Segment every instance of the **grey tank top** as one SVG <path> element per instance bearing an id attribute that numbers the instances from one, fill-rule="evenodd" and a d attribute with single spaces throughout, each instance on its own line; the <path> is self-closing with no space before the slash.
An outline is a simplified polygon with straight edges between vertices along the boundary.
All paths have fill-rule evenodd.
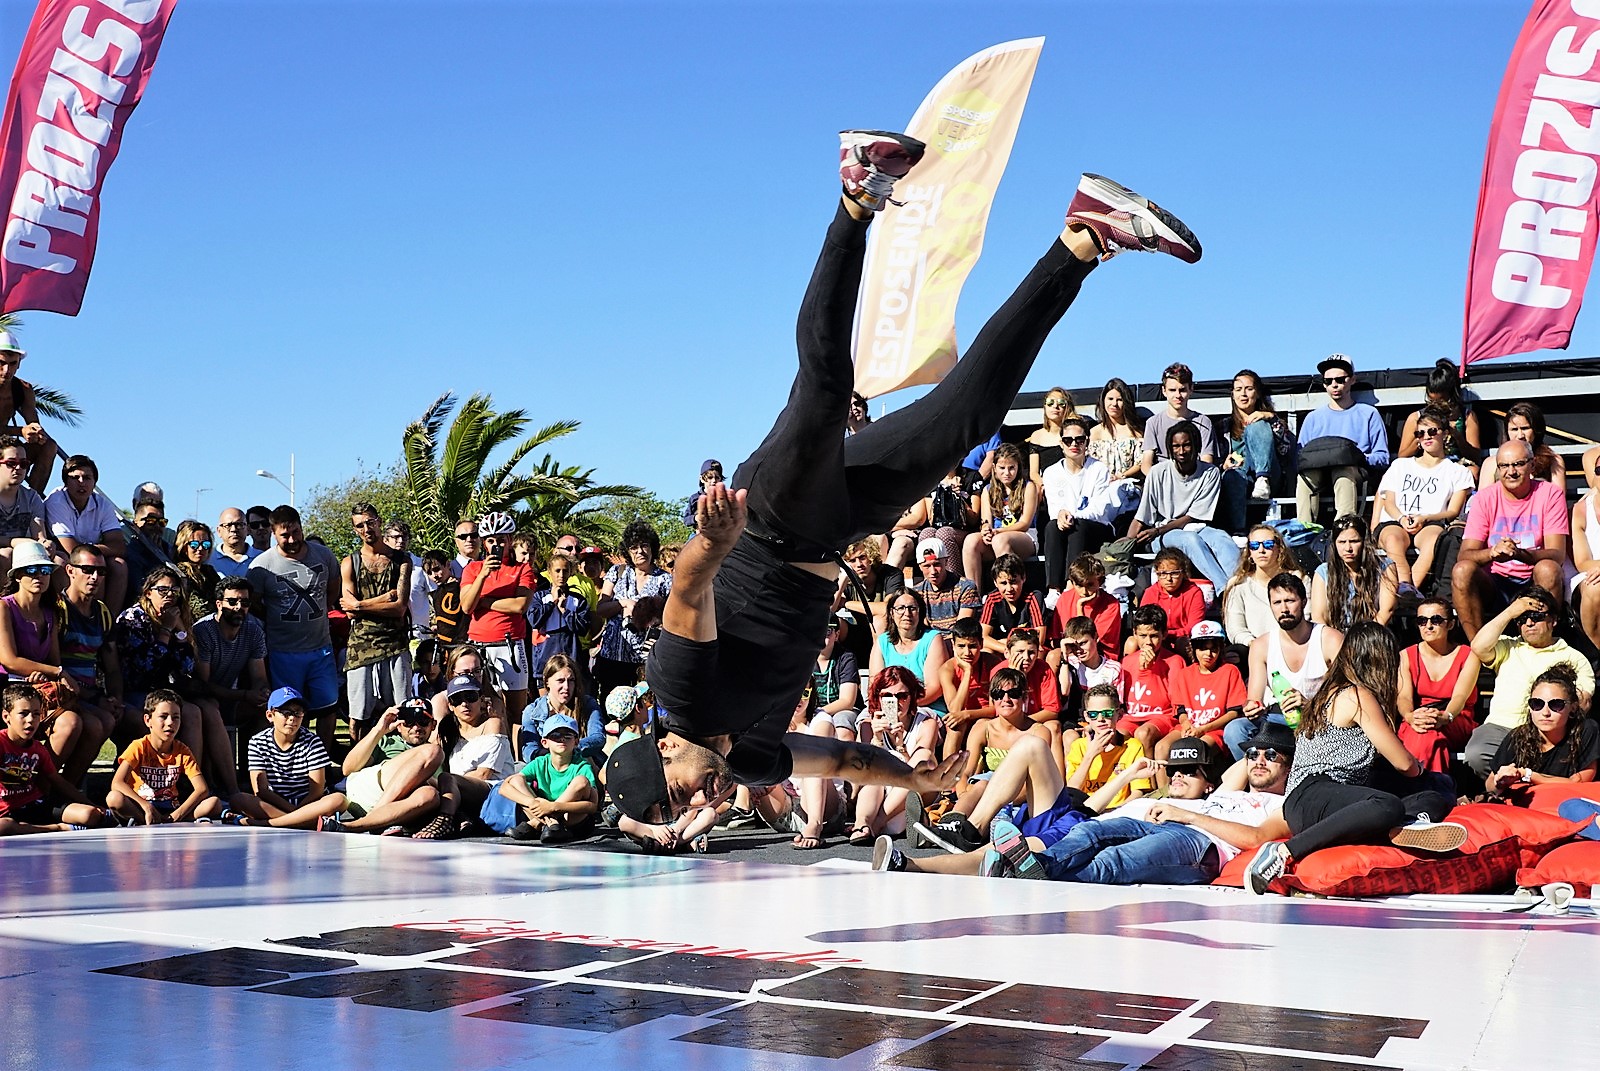
<path id="1" fill-rule="evenodd" d="M 1376 757 L 1375 747 L 1358 723 L 1346 727 L 1326 726 L 1314 736 L 1299 736 L 1286 792 L 1291 795 L 1302 782 L 1315 775 L 1324 775 L 1342 784 L 1366 785 Z"/>

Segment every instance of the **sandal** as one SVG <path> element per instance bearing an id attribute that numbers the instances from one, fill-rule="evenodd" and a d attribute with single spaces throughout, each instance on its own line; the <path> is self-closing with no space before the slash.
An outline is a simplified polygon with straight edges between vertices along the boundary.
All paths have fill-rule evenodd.
<path id="1" fill-rule="evenodd" d="M 819 836 L 813 836 L 802 833 L 796 836 L 792 842 L 792 849 L 799 851 L 809 851 L 823 849 L 826 845 L 824 838 Z"/>
<path id="2" fill-rule="evenodd" d="M 875 836 L 867 825 L 857 825 L 850 830 L 848 842 L 851 846 L 862 847 L 874 844 Z"/>
<path id="3" fill-rule="evenodd" d="M 425 840 L 443 840 L 453 838 L 457 832 L 457 824 L 452 816 L 438 815 L 421 828 L 418 832 L 412 835 L 412 839 Z"/>

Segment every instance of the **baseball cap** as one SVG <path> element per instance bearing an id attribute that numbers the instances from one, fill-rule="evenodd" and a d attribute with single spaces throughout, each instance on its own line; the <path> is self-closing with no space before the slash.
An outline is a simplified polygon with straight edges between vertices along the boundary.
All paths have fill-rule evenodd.
<path id="1" fill-rule="evenodd" d="M 1354 373 L 1353 364 L 1348 356 L 1337 352 L 1331 354 L 1318 363 L 1317 367 L 1318 373 L 1324 373 L 1331 368 L 1338 368 L 1351 375 Z"/>
<path id="2" fill-rule="evenodd" d="M 1240 745 L 1241 750 L 1252 748 L 1272 748 L 1283 754 L 1292 755 L 1297 747 L 1294 732 L 1286 726 L 1269 720 L 1256 729 L 1254 733 Z"/>
<path id="3" fill-rule="evenodd" d="M 941 540 L 933 537 L 921 539 L 917 546 L 917 557 L 919 561 L 930 555 L 942 559 L 944 555 L 944 546 Z"/>
<path id="4" fill-rule="evenodd" d="M 459 694 L 467 692 L 482 692 L 482 687 L 479 681 L 471 675 L 465 674 L 460 674 L 451 679 L 446 688 L 447 697 L 452 698 Z"/>
<path id="5" fill-rule="evenodd" d="M 1213 781 L 1217 780 L 1214 770 L 1218 760 L 1217 750 L 1205 739 L 1192 738 L 1179 740 L 1171 746 L 1166 762 L 1169 769 L 1177 768 L 1188 769 L 1199 768 Z"/>
<path id="6" fill-rule="evenodd" d="M 4 351 L 13 352 L 23 356 L 26 356 L 26 351 L 21 347 L 16 338 L 10 331 L 6 330 L 0 329 L 0 351 Z"/>
<path id="7" fill-rule="evenodd" d="M 416 725 L 431 724 L 433 718 L 431 708 L 425 699 L 413 698 L 407 700 L 399 705 L 396 720 Z"/>
<path id="8" fill-rule="evenodd" d="M 615 722 L 624 722 L 631 718 L 635 710 L 640 693 L 635 686 L 619 685 L 610 690 L 605 701 L 606 718 Z"/>
<path id="9" fill-rule="evenodd" d="M 267 705 L 268 709 L 280 709 L 291 702 L 298 702 L 304 705 L 304 699 L 301 693 L 292 687 L 284 686 L 276 689 L 269 695 Z"/>
<path id="10" fill-rule="evenodd" d="M 584 547 L 576 553 L 578 557 L 597 556 L 604 556 L 605 552 L 597 546 L 590 545 Z"/>
<path id="11" fill-rule="evenodd" d="M 613 800 L 622 812 L 637 821 L 646 821 L 652 807 L 666 802 L 668 797 L 667 786 L 658 745 L 654 735 L 648 734 L 625 742 L 614 750 L 607 764 L 605 784 Z"/>
<path id="12" fill-rule="evenodd" d="M 1207 619 L 1203 619 L 1193 626 L 1190 633 L 1190 640 L 1226 640 L 1225 632 L 1218 622 Z"/>
<path id="13" fill-rule="evenodd" d="M 578 724 L 574 718 L 569 715 L 561 713 L 555 713 L 547 716 L 540 727 L 541 738 L 548 737 L 554 732 L 561 729 L 567 729 L 576 735 L 580 735 Z"/>
<path id="14" fill-rule="evenodd" d="M 722 465 L 720 461 L 715 459 L 708 459 L 702 462 L 700 469 L 700 475 L 704 475 L 711 471 L 722 471 Z"/>

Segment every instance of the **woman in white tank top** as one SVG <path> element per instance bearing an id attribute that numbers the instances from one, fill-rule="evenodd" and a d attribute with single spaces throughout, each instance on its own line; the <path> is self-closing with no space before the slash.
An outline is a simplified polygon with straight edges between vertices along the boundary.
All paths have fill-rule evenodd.
<path id="1" fill-rule="evenodd" d="M 1581 625 L 1592 642 L 1600 643 L 1600 521 L 1596 515 L 1595 503 L 1600 479 L 1594 471 L 1595 463 L 1586 464 L 1584 475 L 1591 488 L 1574 507 L 1571 524 L 1571 546 L 1575 571 L 1569 582 L 1569 592 L 1578 609 Z"/>

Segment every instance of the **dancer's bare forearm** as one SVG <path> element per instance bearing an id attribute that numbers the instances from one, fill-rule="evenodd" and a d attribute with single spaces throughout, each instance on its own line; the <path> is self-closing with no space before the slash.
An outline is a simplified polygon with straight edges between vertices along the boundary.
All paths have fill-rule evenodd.
<path id="1" fill-rule="evenodd" d="M 717 483 L 701 496 L 696 505 L 697 534 L 681 549 L 673 570 L 673 586 L 663 611 L 662 626 L 667 632 L 697 642 L 707 642 L 717 638 L 713 583 L 718 570 L 743 532 L 746 524 L 746 490 L 728 491 L 725 484 Z"/>
<path id="2" fill-rule="evenodd" d="M 793 758 L 793 772 L 796 777 L 842 778 L 860 784 L 876 784 L 909 789 L 920 793 L 947 790 L 954 786 L 966 757 L 965 752 L 959 752 L 941 762 L 925 761 L 913 767 L 892 752 L 871 745 L 800 733 L 788 733 L 784 738 Z"/>

